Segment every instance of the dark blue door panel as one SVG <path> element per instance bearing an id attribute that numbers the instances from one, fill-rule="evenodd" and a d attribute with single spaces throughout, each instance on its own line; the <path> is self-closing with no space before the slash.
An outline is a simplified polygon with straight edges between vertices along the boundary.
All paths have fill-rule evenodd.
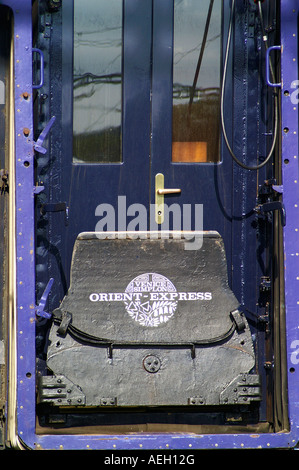
<path id="1" fill-rule="evenodd" d="M 96 214 L 97 206 L 110 204 L 115 210 L 115 229 L 118 230 L 118 196 L 125 196 L 127 206 L 138 202 L 148 208 L 149 202 L 149 190 L 150 118 L 151 48 L 151 35 L 152 23 L 151 2 L 133 1 L 123 3 L 123 49 L 122 70 L 123 74 L 122 85 L 122 122 L 121 131 L 122 139 L 121 154 L 121 163 L 77 163 L 73 162 L 72 141 L 72 134 L 73 130 L 70 115 L 69 104 L 72 100 L 72 90 L 69 86 L 63 98 L 62 109 L 65 140 L 69 144 L 64 146 L 65 150 L 64 177 L 63 190 L 65 199 L 69 208 L 69 223 L 65 233 L 68 267 L 73 244 L 77 234 L 83 231 L 94 231 L 99 220 Z M 68 2 L 64 7 L 64 17 L 70 25 L 68 33 L 68 42 L 72 41 L 73 36 L 72 13 L 72 2 Z M 66 67 L 64 71 L 64 83 L 71 83 L 73 79 L 71 62 L 67 63 L 70 52 L 65 48 L 64 54 L 66 61 Z"/>
<path id="2" fill-rule="evenodd" d="M 165 187 L 172 188 L 181 188 L 180 196 L 165 197 L 165 204 L 170 206 L 173 204 L 190 205 L 192 214 L 192 229 L 216 230 L 223 236 L 226 245 L 229 267 L 231 264 L 231 233 L 233 188 L 232 183 L 232 160 L 226 154 L 223 148 L 220 157 L 220 145 L 218 150 L 219 154 L 214 156 L 215 163 L 207 162 L 189 163 L 180 162 L 175 164 L 172 160 L 172 139 L 173 102 L 175 90 L 173 86 L 174 52 L 174 33 L 173 29 L 174 19 L 174 4 L 173 0 L 168 0 L 162 3 L 154 1 L 153 34 L 153 71 L 152 114 L 152 156 L 151 175 L 152 181 L 157 173 L 163 173 L 165 177 Z M 203 204 L 203 227 L 195 227 L 195 204 Z M 209 2 L 204 2 L 204 7 L 198 15 L 202 26 L 204 26 Z M 197 43 L 201 42 L 204 32 L 204 27 L 195 29 L 192 33 L 198 35 Z M 181 93 L 188 94 L 183 106 L 188 106 L 191 90 L 186 91 L 183 84 L 181 84 Z M 153 184 L 151 189 L 152 203 L 155 199 L 155 188 Z M 196 59 L 192 64 L 193 68 L 190 73 L 194 75 L 196 70 Z M 219 142 L 219 126 L 218 131 L 214 136 L 214 140 Z M 215 59 L 220 62 L 220 47 Z M 218 89 L 214 91 L 220 96 L 220 75 Z M 231 96 L 228 96 L 227 102 L 231 108 Z M 191 52 L 185 49 L 182 53 L 187 56 Z M 200 54 L 201 48 L 197 46 L 197 58 Z M 209 54 L 208 47 L 204 54 Z M 182 127 L 186 124 L 181 122 Z M 189 84 L 192 85 L 192 78 Z M 187 135 L 185 140 L 189 140 Z"/>

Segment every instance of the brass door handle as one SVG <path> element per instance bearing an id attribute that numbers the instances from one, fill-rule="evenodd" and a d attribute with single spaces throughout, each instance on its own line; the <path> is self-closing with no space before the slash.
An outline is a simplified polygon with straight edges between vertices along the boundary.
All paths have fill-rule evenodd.
<path id="1" fill-rule="evenodd" d="M 177 194 L 181 193 L 181 189 L 176 188 L 172 189 L 168 189 L 164 188 L 166 189 L 158 189 L 157 192 L 158 195 L 176 194 Z"/>
<path id="2" fill-rule="evenodd" d="M 155 177 L 155 220 L 157 224 L 162 224 L 164 220 L 164 195 L 173 194 L 179 194 L 181 193 L 181 189 L 177 188 L 164 188 L 164 175 L 160 173 L 158 173 Z"/>

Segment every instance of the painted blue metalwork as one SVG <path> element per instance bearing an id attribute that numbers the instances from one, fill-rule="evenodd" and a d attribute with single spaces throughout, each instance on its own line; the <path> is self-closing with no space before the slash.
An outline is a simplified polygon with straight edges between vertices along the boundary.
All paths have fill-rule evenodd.
<path id="1" fill-rule="evenodd" d="M 291 442 L 296 443 L 298 439 L 299 415 L 298 393 L 299 377 L 298 362 L 296 358 L 296 349 L 298 345 L 298 320 L 299 306 L 297 285 L 299 264 L 297 248 L 299 242 L 298 211 L 299 201 L 298 178 L 298 149 L 298 101 L 292 99 L 292 90 L 294 81 L 298 87 L 298 24 L 299 6 L 296 0 L 289 1 L 281 0 L 281 34 L 282 56 L 282 144 L 282 167 L 284 195 L 284 203 L 287 215 L 287 222 L 284 232 L 285 270 L 285 294 L 288 362 L 287 366 L 288 374 L 289 414 L 292 438 Z"/>
<path id="2" fill-rule="evenodd" d="M 33 175 L 34 159 L 33 143 L 32 139 L 33 131 L 32 82 L 32 39 L 31 16 L 31 0 L 22 2 L 14 1 L 4 3 L 13 10 L 13 27 L 14 69 L 15 146 L 15 170 L 16 192 L 15 196 L 16 212 L 16 285 L 17 347 L 17 407 L 18 433 L 24 432 L 25 442 L 35 432 L 32 418 L 35 413 L 34 395 L 35 379 L 35 361 L 32 343 L 35 333 L 35 265 L 34 242 L 34 195 L 33 191 L 34 183 Z M 29 138 L 24 136 L 23 128 L 29 129 Z M 28 94 L 29 99 L 23 99 L 24 93 Z"/>
<path id="3" fill-rule="evenodd" d="M 298 54 L 297 23 L 299 8 L 297 0 L 281 0 L 282 87 L 282 128 L 289 132 L 282 132 L 283 174 L 284 202 L 287 214 L 287 223 L 284 229 L 287 338 L 288 356 L 288 383 L 290 432 L 255 434 L 204 434 L 200 435 L 179 433 L 164 434 L 154 434 L 106 435 L 47 435 L 37 434 L 35 428 L 35 334 L 35 309 L 34 198 L 35 196 L 33 174 L 34 144 L 33 139 L 24 138 L 23 130 L 26 126 L 33 134 L 33 118 L 32 99 L 26 100 L 22 98 L 24 91 L 32 98 L 32 53 L 31 0 L 7 0 L 0 2 L 12 8 L 14 17 L 15 125 L 16 219 L 16 260 L 17 346 L 17 432 L 20 440 L 26 448 L 41 449 L 183 449 L 191 451 L 194 449 L 294 447 L 299 440 L 299 386 L 297 362 L 296 360 L 299 300 L 296 286 L 299 278 L 297 248 L 299 245 L 298 204 L 298 104 L 291 103 L 290 92 L 293 80 L 297 78 L 298 72 L 297 64 Z M 244 191 L 249 183 L 244 181 Z M 234 177 L 239 177 L 238 169 Z M 242 210 L 246 209 L 243 203 Z"/>

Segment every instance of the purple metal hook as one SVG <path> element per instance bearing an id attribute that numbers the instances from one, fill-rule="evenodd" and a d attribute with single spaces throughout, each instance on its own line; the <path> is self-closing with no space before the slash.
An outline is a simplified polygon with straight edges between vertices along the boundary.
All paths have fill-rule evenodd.
<path id="1" fill-rule="evenodd" d="M 35 52 L 39 54 L 40 56 L 40 83 L 32 86 L 33 89 L 38 89 L 42 87 L 44 83 L 44 55 L 42 51 L 40 49 L 36 48 L 32 48 L 32 52 Z"/>
<path id="2" fill-rule="evenodd" d="M 271 51 L 276 50 L 281 50 L 281 45 L 275 45 L 277 46 L 272 46 L 267 49 L 266 54 L 266 79 L 268 86 L 273 87 L 281 87 L 281 83 L 272 83 L 270 79 L 270 55 Z"/>
<path id="3" fill-rule="evenodd" d="M 34 150 L 40 153 L 45 154 L 47 151 L 48 150 L 43 147 L 43 143 L 46 137 L 50 130 L 56 119 L 56 118 L 54 115 L 47 124 L 39 136 L 37 140 L 34 144 Z"/>
<path id="4" fill-rule="evenodd" d="M 52 315 L 44 310 L 46 305 L 47 300 L 53 284 L 54 280 L 53 278 L 50 278 L 44 291 L 41 297 L 39 304 L 36 308 L 36 315 L 47 319 L 50 319 Z"/>

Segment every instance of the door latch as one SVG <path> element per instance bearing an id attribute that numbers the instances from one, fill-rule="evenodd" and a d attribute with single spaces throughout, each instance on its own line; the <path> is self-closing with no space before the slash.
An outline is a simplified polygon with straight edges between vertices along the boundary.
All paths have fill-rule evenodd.
<path id="1" fill-rule="evenodd" d="M 274 211 L 278 210 L 280 213 L 282 226 L 286 226 L 286 214 L 285 207 L 282 201 L 276 199 L 276 194 L 282 193 L 283 190 L 281 186 L 276 186 L 276 180 L 272 179 L 265 181 L 264 185 L 261 186 L 259 190 L 259 199 L 257 204 L 254 210 L 257 214 L 261 215 L 265 215 Z"/>
<path id="2" fill-rule="evenodd" d="M 40 215 L 44 215 L 48 212 L 64 212 L 65 214 L 65 224 L 67 227 L 69 220 L 69 209 L 65 202 L 61 202 L 57 203 L 45 203 L 41 205 L 40 210 Z"/>
<path id="3" fill-rule="evenodd" d="M 175 194 L 179 194 L 181 193 L 181 189 L 177 188 L 164 188 L 164 176 L 162 173 L 158 173 L 155 177 L 155 220 L 157 224 L 162 224 L 164 221 L 164 196 L 167 195 Z"/>
<path id="4" fill-rule="evenodd" d="M 268 212 L 272 212 L 276 210 L 280 211 L 281 218 L 281 222 L 282 226 L 286 226 L 286 215 L 285 208 L 282 202 L 280 201 L 271 201 L 257 206 L 256 211 L 260 214 L 264 214 Z"/>

